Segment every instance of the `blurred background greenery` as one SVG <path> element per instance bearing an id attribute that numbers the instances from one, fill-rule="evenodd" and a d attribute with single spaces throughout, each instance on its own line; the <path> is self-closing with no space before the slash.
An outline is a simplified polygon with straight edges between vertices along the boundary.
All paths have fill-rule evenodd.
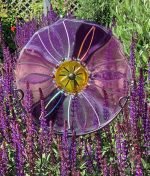
<path id="1" fill-rule="evenodd" d="M 76 18 L 80 19 L 84 19 L 94 21 L 107 27 L 110 27 L 112 23 L 112 19 L 115 18 L 116 20 L 116 26 L 113 30 L 114 34 L 119 38 L 120 38 L 123 43 L 125 52 L 129 57 L 129 52 L 132 34 L 135 33 L 137 34 L 137 48 L 136 55 L 137 63 L 139 66 L 146 66 L 150 55 L 150 51 L 149 47 L 150 41 L 150 0 L 106 0 L 108 1 L 100 0 L 51 0 L 54 9 L 62 18 L 68 14 L 73 14 Z M 16 1 L 10 0 L 0 0 L 0 16 L 3 23 L 3 26 L 5 37 L 6 42 L 12 50 L 13 53 L 14 49 L 13 44 L 9 41 L 11 41 L 11 34 L 10 27 L 16 24 L 15 23 L 16 17 L 21 17 L 27 20 L 33 17 L 39 17 L 43 12 L 43 0 L 14 0 Z"/>

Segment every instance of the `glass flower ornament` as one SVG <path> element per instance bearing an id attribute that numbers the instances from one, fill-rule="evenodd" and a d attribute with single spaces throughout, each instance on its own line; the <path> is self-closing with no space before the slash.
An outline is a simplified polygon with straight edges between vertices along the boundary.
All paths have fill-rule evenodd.
<path id="1" fill-rule="evenodd" d="M 81 20 L 69 19 L 61 19 L 51 25 L 43 28 L 36 32 L 22 50 L 18 59 L 16 69 L 16 80 L 17 88 L 22 90 L 24 92 L 26 89 L 26 83 L 28 82 L 33 94 L 33 108 L 32 112 L 34 116 L 38 118 L 40 115 L 40 99 L 39 88 L 41 88 L 44 96 L 46 115 L 47 120 L 53 120 L 54 128 L 55 132 L 62 133 L 64 130 L 64 121 L 67 125 L 68 133 L 72 133 L 73 129 L 77 135 L 86 134 L 97 130 L 103 127 L 113 120 L 122 108 L 119 105 L 120 98 L 127 96 L 128 90 L 128 81 L 130 78 L 130 69 L 126 58 L 122 51 L 122 47 L 120 41 L 108 30 L 94 23 Z M 123 99 L 123 104 L 126 102 Z"/>

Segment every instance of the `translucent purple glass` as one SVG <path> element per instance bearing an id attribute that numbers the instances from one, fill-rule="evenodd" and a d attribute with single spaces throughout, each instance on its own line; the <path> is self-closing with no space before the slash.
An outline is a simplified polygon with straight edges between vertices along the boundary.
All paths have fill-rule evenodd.
<path id="1" fill-rule="evenodd" d="M 48 121 L 52 119 L 54 126 L 54 130 L 59 133 L 64 132 L 64 122 L 67 122 L 67 127 L 70 133 L 74 130 L 77 135 L 86 134 L 97 130 L 103 127 L 113 120 L 120 111 L 121 109 L 119 102 L 121 98 L 127 96 L 128 92 L 128 82 L 131 72 L 126 58 L 122 51 L 121 43 L 111 33 L 101 26 L 90 22 L 80 20 L 68 19 L 61 19 L 53 24 L 43 28 L 36 32 L 21 52 L 17 63 L 16 72 L 16 83 L 18 89 L 26 90 L 26 83 L 28 82 L 33 93 L 33 115 L 38 119 L 40 115 L 40 97 L 39 88 L 42 89 L 45 99 L 45 108 L 47 113 L 46 117 Z M 68 94 L 64 94 L 63 90 L 57 88 L 53 80 L 53 73 L 56 68 L 64 59 L 67 60 L 77 59 L 86 65 L 86 67 L 90 73 L 89 78 L 88 86 L 76 95 Z M 124 104 L 126 100 L 125 99 L 121 102 Z"/>

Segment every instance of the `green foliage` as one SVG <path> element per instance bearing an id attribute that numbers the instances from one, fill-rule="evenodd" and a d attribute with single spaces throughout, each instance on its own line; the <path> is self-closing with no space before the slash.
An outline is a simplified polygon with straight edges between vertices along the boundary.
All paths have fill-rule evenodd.
<path id="1" fill-rule="evenodd" d="M 89 0 L 91 1 L 83 0 L 78 0 L 79 6 L 79 7 L 75 13 L 75 17 L 76 15 L 78 19 L 79 18 L 90 20 L 101 24 L 106 26 L 110 26 L 111 24 L 112 18 L 114 17 L 116 18 L 117 26 L 114 30 L 114 32 L 119 39 L 120 37 L 123 43 L 124 47 L 124 49 L 126 54 L 129 55 L 129 52 L 131 40 L 133 33 L 137 33 L 137 50 L 136 55 L 137 63 L 138 67 L 143 66 L 141 67 L 146 67 L 149 55 L 149 44 L 150 44 L 149 40 L 150 36 L 150 1 L 148 0 L 119 0 L 121 1 L 113 0 L 109 0 L 105 1 L 101 0 Z"/>
<path id="2" fill-rule="evenodd" d="M 42 14 L 43 6 L 43 1 L 41 0 L 25 1 L 21 1 L 20 3 L 20 0 L 13 1 L 11 0 L 7 1 L 9 0 L 0 0 L 0 17 L 16 17 L 29 18 L 29 17 L 34 15 L 35 16 L 40 15 Z"/>
<path id="3" fill-rule="evenodd" d="M 0 17 L 7 17 L 7 4 L 5 3 L 1 3 L 4 1 L 0 0 Z"/>
<path id="4" fill-rule="evenodd" d="M 64 5 L 64 1 L 62 0 L 51 0 L 51 2 L 53 6 L 54 9 L 61 15 L 65 15 L 66 13 L 66 9 Z"/>
<path id="5" fill-rule="evenodd" d="M 115 1 L 112 3 L 111 14 L 116 17 L 117 22 L 117 26 L 114 31 L 118 37 L 120 37 L 123 42 L 125 50 L 126 53 L 129 54 L 129 46 L 131 41 L 131 37 L 133 33 L 137 33 L 137 50 L 136 55 L 137 61 L 137 65 L 145 67 L 147 64 L 148 59 L 149 55 L 149 47 L 150 41 L 149 43 L 150 33 L 150 1 L 148 0 L 133 0 L 131 1 L 129 0 L 118 2 Z"/>
<path id="6" fill-rule="evenodd" d="M 5 41 L 6 46 L 8 46 L 12 54 L 14 52 L 16 48 L 14 43 L 13 41 L 13 37 L 15 33 L 14 34 L 11 30 L 11 26 L 15 25 L 16 17 L 22 17 L 26 19 L 34 16 L 41 16 L 43 8 L 43 4 L 41 0 L 38 0 L 31 2 L 30 7 L 25 5 L 28 3 L 26 2 L 23 3 L 25 4 L 17 5 L 18 4 L 16 3 L 20 1 L 17 1 L 13 4 L 11 4 L 12 1 L 10 0 L 4 3 L 4 1 L 0 0 L 0 15 L 2 23 L 2 28 L 4 39 L 4 43 Z M 0 60 L 2 60 L 2 50 L 0 45 Z M 30 14 L 26 12 L 29 12 L 27 11 L 22 9 L 27 8 L 29 8 L 30 9 Z M 21 13 L 19 13 L 19 12 L 21 9 Z M 19 14 L 18 16 L 18 12 Z M 16 7 L 18 8 L 15 8 Z"/>
<path id="7" fill-rule="evenodd" d="M 1 17 L 2 27 L 3 35 L 5 43 L 5 45 L 9 47 L 11 53 L 12 53 L 14 52 L 16 48 L 15 44 L 13 40 L 14 34 L 11 30 L 11 25 L 12 27 L 15 23 L 15 18 L 11 17 L 3 17 L 2 19 Z M 2 49 L 0 44 L 0 59 L 1 61 L 3 57 L 2 56 Z"/>
<path id="8" fill-rule="evenodd" d="M 37 1 L 33 1 L 30 6 L 31 8 L 31 13 L 32 11 L 31 16 L 40 16 L 42 14 L 43 10 L 43 4 L 41 0 L 35 0 Z"/>
<path id="9" fill-rule="evenodd" d="M 66 16 L 66 14 L 72 12 L 70 13 L 76 12 L 74 11 L 78 8 L 79 4 L 77 0 L 51 0 L 52 5 L 54 10 L 57 11 L 58 15 L 62 17 Z"/>
<path id="10" fill-rule="evenodd" d="M 109 0 L 105 1 L 101 0 L 89 0 L 91 1 L 83 0 L 78 0 L 79 6 L 75 13 L 75 15 L 78 19 L 79 18 L 90 20 L 106 26 L 109 25 L 109 24 L 111 20 L 111 13 L 110 15 L 111 2 L 113 1 Z"/>

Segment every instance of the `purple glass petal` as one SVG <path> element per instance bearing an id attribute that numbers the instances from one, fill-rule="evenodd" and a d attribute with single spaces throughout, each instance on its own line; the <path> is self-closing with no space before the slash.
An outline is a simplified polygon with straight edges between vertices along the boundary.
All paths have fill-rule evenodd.
<path id="1" fill-rule="evenodd" d="M 79 21 L 78 23 L 72 22 L 69 20 L 66 19 L 62 20 L 62 19 L 58 21 L 50 26 L 48 26 L 39 30 L 39 31 L 35 33 L 31 39 L 25 47 L 26 48 L 35 50 L 39 52 L 43 55 L 45 59 L 54 64 L 58 64 L 61 60 L 70 58 L 72 55 L 74 48 L 74 42 L 76 37 L 76 33 L 78 29 L 81 25 L 82 23 Z"/>
<path id="2" fill-rule="evenodd" d="M 109 100 L 112 104 L 112 102 L 118 104 L 119 99 L 122 97 L 127 96 L 128 88 L 128 82 L 131 76 L 131 71 L 125 57 L 122 53 L 121 46 L 119 41 L 113 37 L 103 48 L 101 48 L 94 53 L 89 62 L 88 65 L 87 65 L 92 74 L 92 80 L 91 84 L 102 89 L 106 90 L 108 94 Z"/>
<path id="3" fill-rule="evenodd" d="M 73 130 L 76 131 L 76 135 L 81 135 L 89 133 L 97 130 L 103 127 L 115 118 L 118 113 L 119 113 L 121 109 L 122 108 L 118 106 L 120 96 L 116 98 L 114 103 L 112 97 L 108 96 L 108 100 L 107 106 L 105 102 L 106 100 L 103 89 L 99 88 L 94 85 L 91 85 L 84 91 L 79 95 L 73 98 L 70 97 L 72 96 L 67 96 L 61 104 L 60 104 L 52 118 L 55 119 L 54 128 L 55 132 L 62 133 L 64 130 L 64 124 L 65 120 L 67 123 L 67 127 L 71 135 Z M 126 98 L 122 103 L 124 104 L 126 102 Z"/>
<path id="4" fill-rule="evenodd" d="M 100 102 L 95 102 L 95 100 L 91 97 L 85 93 L 83 93 L 74 98 L 71 98 L 71 96 L 66 97 L 55 113 L 54 117 L 52 117 L 56 119 L 55 120 L 54 130 L 60 133 L 63 132 L 64 128 L 64 124 L 65 120 L 67 123 L 67 127 L 70 131 L 70 134 L 73 130 L 76 131 L 77 135 L 85 134 L 100 128 L 100 125 L 103 124 L 104 119 L 100 121 L 100 117 L 104 116 L 101 114 L 103 113 L 102 108 Z M 98 103 L 98 106 L 96 106 L 96 103 Z"/>
<path id="5" fill-rule="evenodd" d="M 110 38 L 111 37 L 108 31 L 107 31 L 103 28 L 93 23 L 91 23 L 79 20 L 67 19 L 61 19 L 55 23 L 50 26 L 45 27 L 36 32 L 28 43 L 25 47 L 26 48 L 36 50 L 40 52 L 44 57 L 46 59 L 50 62 L 54 64 L 58 64 L 61 60 L 65 58 L 66 59 L 74 57 L 76 58 L 80 58 L 80 59 L 84 56 L 83 60 L 85 60 L 97 49 L 104 45 Z"/>
<path id="6" fill-rule="evenodd" d="M 93 23 L 89 22 L 82 21 L 82 23 L 76 32 L 76 37 L 74 51 L 73 56 L 82 60 L 83 61 L 87 62 L 87 61 L 93 53 L 95 51 L 99 48 L 106 44 L 110 39 L 111 37 L 110 32 L 105 29 L 104 28 Z"/>
<path id="7" fill-rule="evenodd" d="M 40 100 L 39 89 L 40 87 L 42 90 L 45 98 L 46 97 L 55 89 L 55 86 L 51 77 L 52 73 L 54 69 L 54 66 L 45 60 L 42 55 L 40 55 L 37 51 L 24 49 L 21 54 L 16 67 L 16 84 L 18 89 L 22 89 L 25 93 L 26 87 L 26 82 L 28 81 L 30 85 L 30 89 L 32 90 L 33 94 L 33 101 L 36 102 Z"/>
<path id="8" fill-rule="evenodd" d="M 48 121 L 53 119 L 51 118 L 49 118 L 49 117 L 53 115 L 55 110 L 62 101 L 63 101 L 64 97 L 63 93 L 57 89 L 55 89 L 44 99 L 45 109 L 45 118 L 48 118 Z M 35 118 L 36 117 L 38 120 L 39 116 L 40 114 L 41 116 L 41 106 L 40 102 L 38 102 L 34 104 L 32 108 L 32 112 Z"/>
<path id="9" fill-rule="evenodd" d="M 100 126 L 99 128 L 103 127 L 105 125 L 111 121 L 121 109 L 120 105 L 119 107 L 119 102 L 121 97 L 116 95 L 110 91 L 108 91 L 103 88 L 97 86 L 93 83 L 84 91 L 87 96 L 91 102 L 92 100 L 96 103 L 93 105 L 97 111 L 98 114 L 100 114 L 99 118 L 100 120 Z M 125 98 L 123 102 L 122 100 L 122 103 L 125 103 L 126 99 Z"/>
<path id="10" fill-rule="evenodd" d="M 120 96 L 124 96 L 124 95 L 123 91 L 127 91 L 124 89 L 127 89 L 128 87 L 125 88 L 125 81 L 126 83 L 129 79 L 130 75 L 130 70 L 127 64 L 126 60 L 121 60 L 123 61 L 119 61 L 115 62 L 115 61 L 110 63 L 106 63 L 102 65 L 99 64 L 99 67 L 95 67 L 95 70 L 92 72 L 93 82 L 96 86 L 103 88 L 106 90 L 111 91 L 113 93 L 120 94 Z"/>
<path id="11" fill-rule="evenodd" d="M 48 46 L 50 45 L 49 41 L 47 40 L 48 38 L 48 28 L 50 27 L 46 27 L 44 28 L 43 28 L 34 34 L 30 41 L 29 41 L 25 47 L 27 49 L 31 49 L 37 51 L 42 54 L 44 59 L 51 63 L 56 65 L 57 63 L 58 65 L 59 61 L 53 54 L 52 52 L 51 54 L 51 51 Z"/>
<path id="12" fill-rule="evenodd" d="M 50 80 L 50 76 L 42 74 L 34 73 L 30 73 L 32 74 L 28 74 L 27 76 L 20 79 L 19 82 L 27 83 L 28 82 L 30 84 L 36 84 L 45 82 L 49 80 Z"/>
<path id="13" fill-rule="evenodd" d="M 123 53 L 122 51 L 122 47 L 120 42 L 115 37 L 111 37 L 111 38 L 104 46 L 100 48 L 96 51 L 95 52 L 89 60 L 87 65 L 89 70 L 92 71 L 93 71 L 98 68 L 100 68 L 98 67 L 104 64 L 109 66 L 108 67 L 112 64 L 116 63 L 118 61 L 125 60 L 127 66 L 128 64 L 126 58 Z"/>

